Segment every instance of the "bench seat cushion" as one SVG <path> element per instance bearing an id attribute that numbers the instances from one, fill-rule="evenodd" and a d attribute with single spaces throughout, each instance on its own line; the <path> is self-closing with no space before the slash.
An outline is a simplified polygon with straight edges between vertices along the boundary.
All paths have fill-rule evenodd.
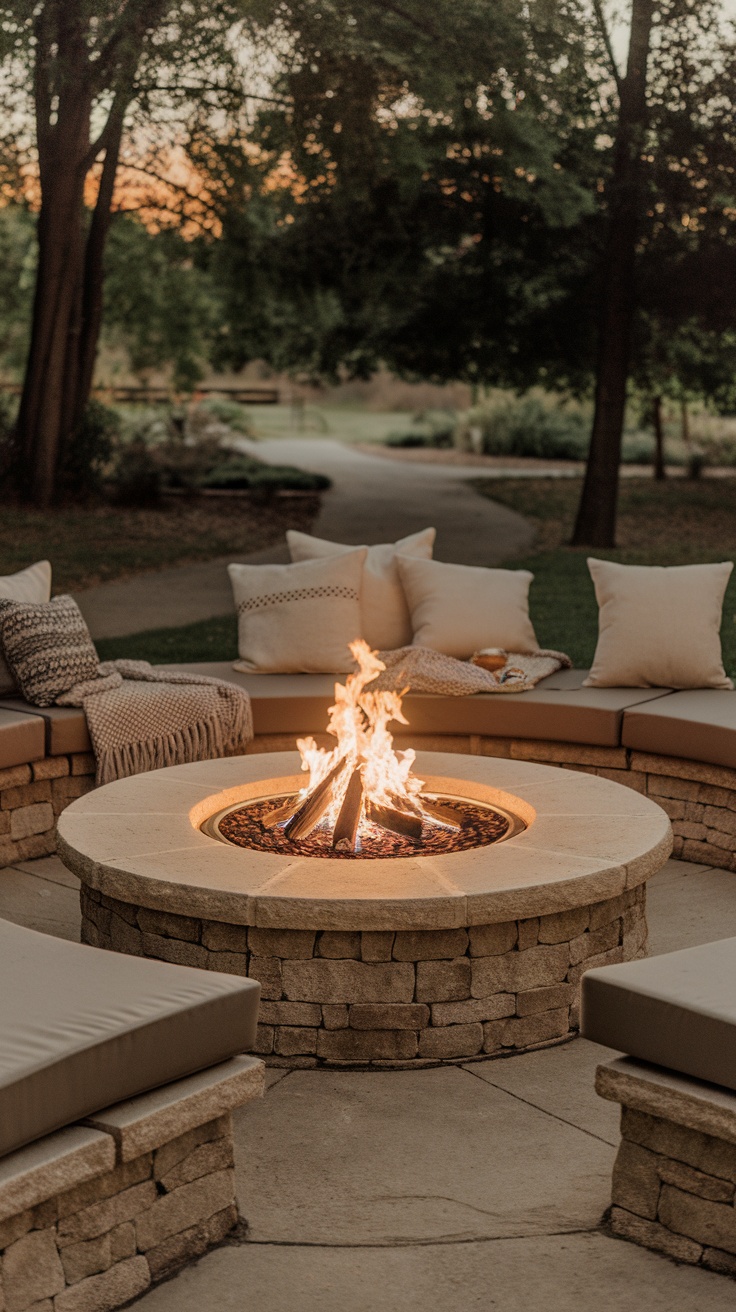
<path id="1" fill-rule="evenodd" d="M 20 698 L 0 700 L 0 708 L 22 712 L 37 717 L 42 733 L 45 737 L 45 751 L 41 755 L 55 756 L 91 751 L 91 744 L 84 712 L 81 708 L 71 708 L 55 706 L 42 708 L 31 705 Z"/>
<path id="2" fill-rule="evenodd" d="M 75 944 L 0 920 L 0 1156 L 101 1109 L 217 1063 L 251 1048 L 254 1043 L 260 986 L 253 980 L 134 957 Z"/>
<path id="3" fill-rule="evenodd" d="M 461 697 L 409 693 L 403 703 L 410 730 L 420 734 L 466 734 L 581 743 L 586 745 L 619 746 L 623 709 L 667 695 L 666 691 L 655 689 L 590 689 L 581 687 L 586 671 L 560 671 L 531 691 L 518 694 L 483 694 Z M 170 665 L 161 668 L 204 673 L 231 681 L 246 689 L 252 698 L 255 734 L 311 734 L 325 732 L 328 707 L 334 702 L 334 675 L 238 674 L 227 661 L 187 665 Z"/>
<path id="4" fill-rule="evenodd" d="M 37 761 L 45 756 L 45 731 L 43 721 L 37 716 L 23 711 L 0 709 L 0 770 Z"/>
<path id="5" fill-rule="evenodd" d="M 623 745 L 646 752 L 677 757 L 736 769 L 736 693 L 724 690 L 701 689 L 673 692 L 667 696 L 632 707 L 625 712 L 622 735 Z"/>
<path id="6" fill-rule="evenodd" d="M 635 1058 L 736 1091 L 736 937 L 639 961 L 591 969 L 582 978 L 581 1033 L 587 1038 Z"/>

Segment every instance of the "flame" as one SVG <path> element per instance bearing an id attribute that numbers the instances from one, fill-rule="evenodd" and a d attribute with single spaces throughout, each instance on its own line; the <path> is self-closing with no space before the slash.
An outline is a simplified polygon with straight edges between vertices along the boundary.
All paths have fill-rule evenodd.
<path id="1" fill-rule="evenodd" d="M 326 818 L 329 824 L 334 824 L 352 773 L 359 768 L 363 785 L 363 818 L 367 804 L 392 807 L 415 813 L 421 811 L 416 799 L 424 783 L 411 773 L 416 754 L 411 748 L 400 752 L 394 749 L 389 723 L 409 724 L 402 711 L 403 694 L 392 691 L 368 691 L 367 687 L 386 667 L 363 639 L 350 643 L 350 650 L 358 665 L 358 671 L 348 677 L 345 684 L 335 684 L 335 704 L 329 709 L 328 732 L 338 740 L 331 750 L 320 748 L 312 737 L 297 740 L 303 770 L 309 773 L 309 781 L 301 796 L 308 797 L 342 759 L 346 762 Z"/>

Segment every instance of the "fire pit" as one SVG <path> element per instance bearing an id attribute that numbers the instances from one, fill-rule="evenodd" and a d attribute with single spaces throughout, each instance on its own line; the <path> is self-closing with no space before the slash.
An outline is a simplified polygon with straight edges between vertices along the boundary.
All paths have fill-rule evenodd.
<path id="1" fill-rule="evenodd" d="M 299 741 L 299 753 L 274 753 L 175 767 L 111 784 L 75 801 L 59 819 L 59 853 L 82 880 L 82 931 L 85 942 L 140 955 L 249 975 L 263 985 L 258 1050 L 274 1065 L 412 1065 L 502 1055 L 560 1042 L 576 1033 L 581 974 L 588 967 L 645 954 L 645 882 L 669 856 L 672 835 L 666 814 L 647 798 L 610 780 L 516 760 L 392 751 L 389 720 L 404 722 L 398 695 L 368 690 L 375 657 L 364 649 L 359 674 L 337 693 L 330 724 L 337 745 L 329 752 L 309 739 Z"/>

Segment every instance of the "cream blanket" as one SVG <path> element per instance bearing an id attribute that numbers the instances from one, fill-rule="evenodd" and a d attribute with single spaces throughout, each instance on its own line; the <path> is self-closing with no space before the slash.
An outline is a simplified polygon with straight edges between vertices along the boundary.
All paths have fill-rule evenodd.
<path id="1" fill-rule="evenodd" d="M 100 785 L 116 779 L 173 765 L 240 754 L 254 734 L 249 694 L 235 685 L 209 676 L 155 670 L 147 661 L 117 660 L 100 664 L 97 679 L 78 684 L 57 699 L 58 705 L 83 707 L 96 759 L 96 783 Z"/>
<path id="2" fill-rule="evenodd" d="M 401 690 L 408 687 L 413 692 L 435 693 L 453 696 L 461 696 L 484 692 L 503 693 L 516 693 L 530 690 L 542 679 L 562 668 L 571 668 L 571 660 L 562 653 L 549 650 L 539 650 L 532 654 L 508 653 L 506 665 L 498 671 L 490 672 L 467 661 L 461 661 L 425 647 L 408 646 L 391 651 L 384 651 L 377 654 L 387 669 L 368 685 L 368 689 Z"/>

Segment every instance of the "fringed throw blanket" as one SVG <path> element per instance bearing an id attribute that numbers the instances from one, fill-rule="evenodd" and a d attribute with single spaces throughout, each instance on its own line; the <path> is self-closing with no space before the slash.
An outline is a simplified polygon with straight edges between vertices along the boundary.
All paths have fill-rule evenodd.
<path id="1" fill-rule="evenodd" d="M 237 686 L 209 676 L 155 670 L 147 661 L 117 660 L 100 664 L 97 678 L 78 684 L 57 699 L 57 705 L 83 706 L 96 759 L 96 783 L 100 785 L 116 779 L 173 765 L 239 754 L 254 735 L 249 695 Z"/>
<path id="2" fill-rule="evenodd" d="M 409 687 L 411 691 L 459 696 L 485 692 L 502 693 L 516 693 L 530 690 L 542 679 L 562 668 L 571 668 L 571 660 L 562 653 L 549 650 L 539 650 L 530 654 L 508 653 L 506 663 L 501 669 L 492 672 L 475 665 L 469 661 L 462 661 L 425 647 L 408 646 L 392 651 L 382 651 L 378 655 L 387 668 L 369 686 L 370 692 L 375 689 L 398 690 Z"/>

